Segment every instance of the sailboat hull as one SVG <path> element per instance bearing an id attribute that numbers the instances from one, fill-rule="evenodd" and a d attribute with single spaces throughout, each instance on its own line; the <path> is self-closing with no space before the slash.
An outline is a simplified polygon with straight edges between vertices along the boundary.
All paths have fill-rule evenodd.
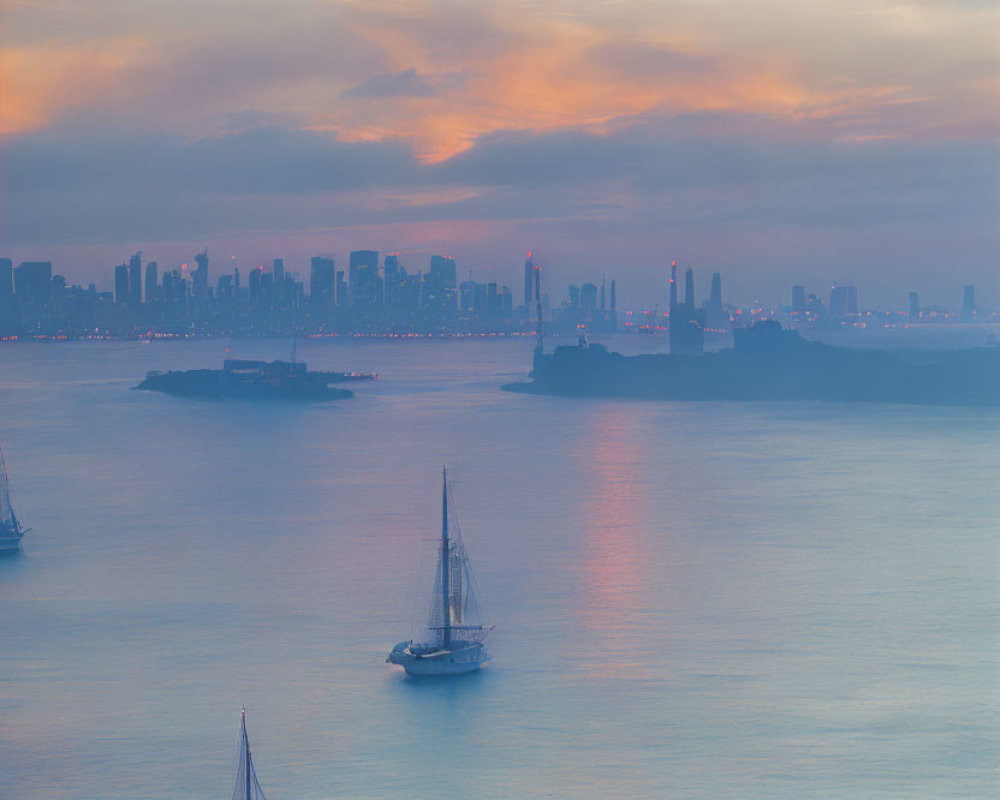
<path id="1" fill-rule="evenodd" d="M 19 550 L 23 533 L 19 531 L 13 531 L 6 527 L 0 526 L 0 553 L 11 553 Z"/>
<path id="2" fill-rule="evenodd" d="M 404 642 L 397 645 L 387 658 L 388 662 L 402 666 L 407 674 L 415 676 L 443 676 L 473 672 L 489 663 L 489 658 L 485 646 L 480 643 L 473 643 L 459 649 L 434 651 L 429 653 L 415 653 L 411 651 L 409 642 Z"/>

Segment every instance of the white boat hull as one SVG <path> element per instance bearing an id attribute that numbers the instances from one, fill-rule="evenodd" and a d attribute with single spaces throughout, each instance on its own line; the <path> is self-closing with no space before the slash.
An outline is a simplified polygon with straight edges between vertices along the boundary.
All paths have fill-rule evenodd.
<path id="1" fill-rule="evenodd" d="M 386 660 L 390 663 L 402 666 L 407 674 L 415 676 L 442 676 L 472 672 L 488 664 L 489 660 L 485 645 L 478 643 L 473 643 L 459 649 L 434 651 L 430 653 L 415 653 L 410 650 L 410 642 L 402 642 L 395 647 Z"/>

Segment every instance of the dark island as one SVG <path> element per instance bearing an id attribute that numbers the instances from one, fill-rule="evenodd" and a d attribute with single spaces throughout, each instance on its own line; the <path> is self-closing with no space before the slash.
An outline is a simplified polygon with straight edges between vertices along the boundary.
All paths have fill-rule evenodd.
<path id="1" fill-rule="evenodd" d="M 331 387 L 332 383 L 374 379 L 376 375 L 369 373 L 355 373 L 308 371 L 306 363 L 279 361 L 266 362 L 230 359 L 225 361 L 222 370 L 203 369 L 183 371 L 149 372 L 144 380 L 135 388 L 145 390 L 158 391 L 182 397 L 206 399 L 231 399 L 329 400 L 350 398 L 354 395 L 350 390 Z"/>
<path id="2" fill-rule="evenodd" d="M 734 331 L 734 348 L 697 355 L 656 354 L 627 357 L 581 339 L 579 346 L 560 346 L 547 355 L 537 347 L 530 381 L 503 385 L 506 391 L 569 396 L 618 397 L 684 401 L 749 401 L 808 400 L 967 405 L 1000 405 L 1000 347 L 939 352 L 923 351 L 889 352 L 836 347 L 802 339 L 796 331 L 783 329 L 779 323 L 767 321 Z"/>

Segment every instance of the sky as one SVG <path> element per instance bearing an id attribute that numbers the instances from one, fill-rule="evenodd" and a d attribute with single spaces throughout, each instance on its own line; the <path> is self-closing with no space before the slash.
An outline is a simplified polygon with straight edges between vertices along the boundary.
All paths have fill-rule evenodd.
<path id="1" fill-rule="evenodd" d="M 961 284 L 976 283 L 983 303 L 1000 307 L 1000 8 L 994 0 L 686 0 L 466 0 L 3 0 L 0 11 L 0 255 L 49 261 L 70 280 L 110 286 L 113 266 L 138 248 L 168 269 L 208 246 L 216 275 L 232 261 L 249 268 L 283 256 L 288 267 L 307 276 L 309 256 L 330 253 L 342 264 L 352 248 L 399 252 L 408 268 L 425 268 L 431 252 L 456 256 L 462 275 L 517 284 L 526 249 L 532 249 L 552 285 L 615 277 L 625 305 L 659 298 L 670 259 L 693 266 L 705 295 L 711 271 L 720 270 L 730 299 L 786 303 L 792 282 L 822 294 L 833 281 L 857 283 L 863 302 L 904 304 L 906 291 L 919 290 L 925 302 L 960 303 Z"/>

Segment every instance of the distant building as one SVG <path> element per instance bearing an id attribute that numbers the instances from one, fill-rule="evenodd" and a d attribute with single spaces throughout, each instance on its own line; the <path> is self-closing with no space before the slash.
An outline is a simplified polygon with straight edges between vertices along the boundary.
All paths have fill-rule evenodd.
<path id="1" fill-rule="evenodd" d="M 195 255 L 195 260 L 197 265 L 192 277 L 193 283 L 193 296 L 197 299 L 204 299 L 208 297 L 208 263 L 209 261 L 207 249 L 201 253 Z"/>
<path id="2" fill-rule="evenodd" d="M 916 321 L 920 319 L 920 307 L 918 293 L 914 291 L 909 293 L 908 319 L 911 321 Z"/>
<path id="3" fill-rule="evenodd" d="M 9 258 L 0 258 L 0 298 L 12 296 L 14 292 L 13 277 L 13 261 Z"/>
<path id="4" fill-rule="evenodd" d="M 155 303 L 158 299 L 159 288 L 158 283 L 158 265 L 156 261 L 152 261 L 147 263 L 145 271 L 145 303 Z"/>
<path id="5" fill-rule="evenodd" d="M 13 281 L 15 294 L 20 302 L 32 303 L 41 306 L 46 306 L 51 303 L 52 291 L 52 262 L 22 262 L 14 271 Z"/>
<path id="6" fill-rule="evenodd" d="M 971 285 L 965 285 L 963 292 L 963 297 L 962 318 L 967 321 L 975 318 L 976 314 L 975 286 Z"/>
<path id="7" fill-rule="evenodd" d="M 385 256 L 383 267 L 384 297 L 384 301 L 387 306 L 395 307 L 399 305 L 401 284 L 405 278 L 405 271 L 401 267 L 398 254 L 391 254 Z"/>
<path id="8" fill-rule="evenodd" d="M 430 270 L 424 277 L 423 296 L 423 305 L 428 308 L 453 309 L 457 287 L 457 265 L 454 258 L 438 255 L 431 255 Z"/>
<path id="9" fill-rule="evenodd" d="M 360 250 L 349 253 L 349 277 L 351 304 L 356 307 L 375 304 L 381 302 L 379 287 L 380 283 L 378 272 L 378 252 L 371 250 Z"/>
<path id="10" fill-rule="evenodd" d="M 830 316 L 836 319 L 845 319 L 860 316 L 857 289 L 853 285 L 843 286 L 834 285 L 831 289 L 828 308 Z"/>
<path id="11" fill-rule="evenodd" d="M 142 301 L 142 288 L 141 259 L 142 251 L 139 251 L 130 257 L 128 268 L 129 294 L 129 303 L 137 307 Z"/>
<path id="12" fill-rule="evenodd" d="M 794 285 L 792 288 L 792 312 L 801 316 L 806 314 L 806 295 L 804 286 L 800 285 Z"/>
<path id="13" fill-rule="evenodd" d="M 310 283 L 310 301 L 312 305 L 319 307 L 328 307 L 334 304 L 334 285 L 335 271 L 334 258 L 318 257 L 311 258 Z"/>
<path id="14" fill-rule="evenodd" d="M 343 270 L 336 271 L 335 288 L 335 302 L 338 307 L 349 305 L 349 294 L 347 285 L 345 279 L 345 274 Z"/>
<path id="15" fill-rule="evenodd" d="M 529 251 L 524 266 L 523 278 L 524 284 L 524 305 L 529 308 L 533 299 L 533 283 L 534 279 L 533 275 L 535 266 L 532 257 L 531 251 Z"/>
<path id="16" fill-rule="evenodd" d="M 114 287 L 115 303 L 119 305 L 128 305 L 131 301 L 131 294 L 129 288 L 129 276 L 128 265 L 123 263 L 115 267 Z"/>
<path id="17" fill-rule="evenodd" d="M 722 302 L 722 288 L 721 273 L 715 272 L 712 277 L 709 304 L 709 310 L 716 313 L 721 312 L 723 307 Z"/>
<path id="18" fill-rule="evenodd" d="M 597 311 L 597 296 L 598 288 L 595 284 L 587 282 L 580 288 L 580 306 L 584 314 L 593 317 Z"/>
<path id="19" fill-rule="evenodd" d="M 615 313 L 616 309 L 616 280 L 612 279 L 610 287 L 610 311 Z"/>
<path id="20" fill-rule="evenodd" d="M 670 352 L 676 355 L 697 355 L 704 352 L 704 343 L 705 313 L 694 308 L 694 285 L 693 270 L 689 268 L 686 273 L 685 299 L 690 302 L 681 303 L 677 302 L 676 262 L 672 262 L 670 276 L 670 304 L 668 324 L 669 330 Z"/>

